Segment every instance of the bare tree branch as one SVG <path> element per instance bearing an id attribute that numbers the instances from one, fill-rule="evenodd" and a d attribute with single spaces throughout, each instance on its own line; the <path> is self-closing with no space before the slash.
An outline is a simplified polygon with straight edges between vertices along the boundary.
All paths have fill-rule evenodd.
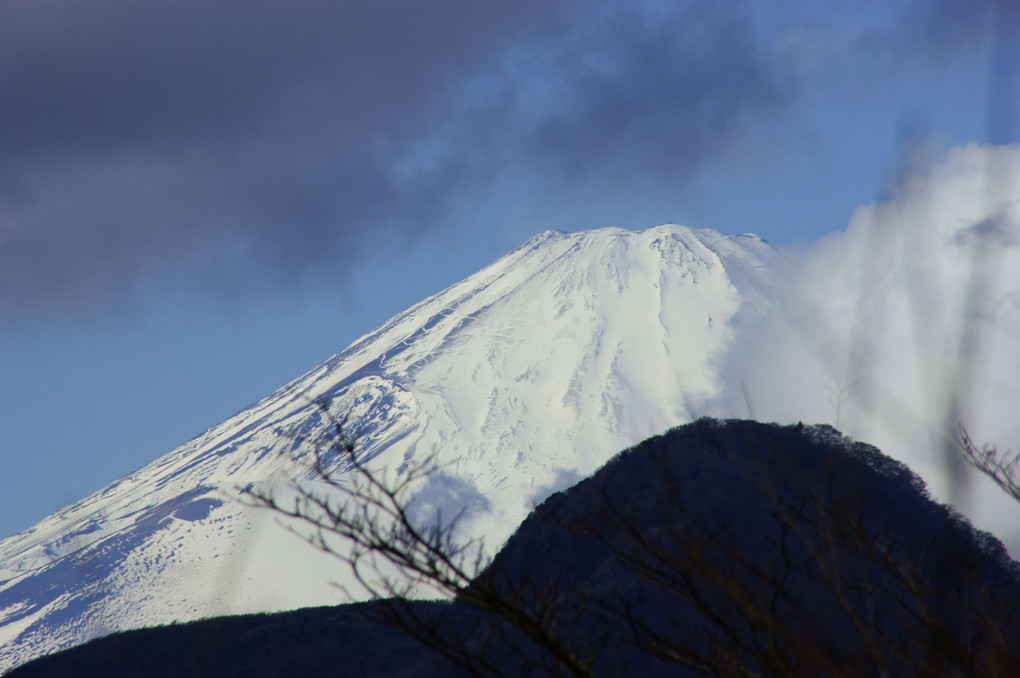
<path id="1" fill-rule="evenodd" d="M 960 445 L 963 457 L 969 464 L 995 481 L 1001 489 L 1014 499 L 1020 502 L 1020 453 L 1005 452 L 1000 454 L 996 448 L 991 446 L 978 447 L 970 438 L 966 430 L 961 425 L 958 432 Z"/>
<path id="2" fill-rule="evenodd" d="M 533 567 L 524 573 L 487 558 L 479 540 L 456 540 L 459 519 L 418 524 L 409 510 L 415 486 L 438 468 L 433 457 L 409 466 L 394 477 L 368 467 L 325 404 L 316 404 L 335 428 L 328 446 L 315 446 L 313 472 L 319 484 L 297 484 L 292 505 L 277 501 L 271 491 L 253 487 L 245 491 L 251 501 L 312 528 L 308 541 L 345 561 L 369 596 L 387 602 L 381 608 L 384 619 L 478 676 L 542 675 L 584 677 L 627 674 L 646 661 L 694 674 L 724 678 L 902 676 L 987 678 L 1010 675 L 1017 662 L 1015 582 L 988 578 L 978 562 L 946 548 L 936 535 L 897 536 L 865 511 L 864 497 L 850 489 L 834 491 L 843 470 L 835 454 L 822 471 L 827 483 L 801 475 L 783 448 L 747 439 L 740 444 L 756 453 L 741 457 L 716 438 L 711 425 L 694 425 L 708 445 L 765 508 L 755 520 L 757 534 L 746 534 L 747 525 L 733 519 L 708 521 L 679 482 L 676 470 L 664 456 L 653 457 L 655 487 L 647 487 L 648 500 L 660 503 L 641 508 L 603 483 L 589 498 L 587 515 L 563 514 L 544 505 L 539 514 L 566 535 L 576 535 L 601 548 L 615 577 L 593 589 Z M 1001 486 L 1016 497 L 1018 461 L 976 449 L 963 434 L 971 463 L 984 463 Z M 422 616 L 410 598 L 425 591 L 451 599 L 447 614 Z M 777 472 L 790 487 L 776 485 Z M 663 518 L 650 521 L 644 511 Z"/>

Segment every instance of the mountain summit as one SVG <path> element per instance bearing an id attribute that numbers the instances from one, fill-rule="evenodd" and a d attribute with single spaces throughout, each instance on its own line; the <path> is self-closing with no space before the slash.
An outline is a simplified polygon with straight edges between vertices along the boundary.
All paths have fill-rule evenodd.
<path id="1" fill-rule="evenodd" d="M 740 321 L 763 310 L 778 252 L 758 237 L 667 225 L 639 232 L 611 229 L 575 233 L 545 232 L 474 275 L 408 309 L 295 381 L 138 471 L 0 543 L 0 672 L 40 655 L 113 631 L 221 614 L 287 609 L 342 601 L 332 582 L 345 582 L 343 565 L 307 546 L 269 515 L 235 502 L 239 486 L 285 484 L 308 476 L 311 451 L 333 428 L 322 407 L 343 420 L 363 459 L 395 473 L 433 453 L 442 468 L 415 496 L 414 505 L 425 516 L 463 512 L 465 536 L 485 535 L 489 548 L 496 550 L 539 501 L 593 472 L 619 450 L 695 417 L 720 390 L 719 360 Z"/>

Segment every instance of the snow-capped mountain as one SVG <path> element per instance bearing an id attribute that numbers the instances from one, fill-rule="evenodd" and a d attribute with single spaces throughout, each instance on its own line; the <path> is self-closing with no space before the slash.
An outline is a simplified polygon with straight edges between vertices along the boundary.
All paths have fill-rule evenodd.
<path id="1" fill-rule="evenodd" d="M 545 232 L 476 274 L 407 310 L 295 381 L 145 467 L 0 544 L 0 670 L 111 631 L 227 613 L 284 609 L 342 601 L 332 582 L 344 582 L 345 566 L 305 545 L 267 513 L 235 502 L 238 487 L 254 483 L 284 484 L 308 475 L 309 451 L 332 427 L 316 403 L 343 417 L 362 457 L 393 471 L 434 451 L 444 470 L 430 478 L 415 500 L 428 511 L 466 509 L 464 528 L 469 535 L 484 535 L 491 550 L 498 548 L 539 500 L 593 472 L 618 450 L 696 417 L 721 388 L 719 362 L 738 322 L 763 310 L 778 252 L 757 237 L 668 225 L 637 232 L 613 229 L 576 233 Z"/>

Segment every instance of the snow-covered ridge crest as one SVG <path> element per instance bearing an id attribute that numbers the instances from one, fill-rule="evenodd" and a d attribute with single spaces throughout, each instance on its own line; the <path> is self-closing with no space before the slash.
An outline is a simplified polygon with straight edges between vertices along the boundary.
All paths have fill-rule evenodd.
<path id="1" fill-rule="evenodd" d="M 308 446 L 327 435 L 331 425 L 315 402 L 344 417 L 362 455 L 392 470 L 435 450 L 445 470 L 422 488 L 421 501 L 431 506 L 467 507 L 467 534 L 485 534 L 492 549 L 510 534 L 537 500 L 595 470 L 618 450 L 698 416 L 720 388 L 719 362 L 741 314 L 756 314 L 765 304 L 776 250 L 756 237 L 665 225 L 637 232 L 611 228 L 573 234 L 547 230 L 474 275 L 413 306 L 304 375 L 231 418 L 125 478 L 0 544 L 0 671 L 34 657 L 109 631 L 225 613 L 283 609 L 340 601 L 331 581 L 343 580 L 343 567 L 302 544 L 265 515 L 231 501 L 236 487 L 252 483 L 284 483 L 307 475 Z"/>

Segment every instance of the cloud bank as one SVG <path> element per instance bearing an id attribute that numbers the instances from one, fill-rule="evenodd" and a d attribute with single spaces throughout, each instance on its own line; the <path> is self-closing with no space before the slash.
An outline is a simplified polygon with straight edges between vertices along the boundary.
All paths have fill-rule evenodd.
<path id="1" fill-rule="evenodd" d="M 0 30 L 0 290 L 0 307 L 75 306 L 113 293 L 149 267 L 188 265 L 218 284 L 261 277 L 286 278 L 341 254 L 349 262 L 381 231 L 411 239 L 442 221 L 450 198 L 476 196 L 507 162 L 526 160 L 557 172 L 576 174 L 596 153 L 643 155 L 655 165 L 697 162 L 697 151 L 676 146 L 724 129 L 745 110 L 779 98 L 739 12 L 731 19 L 696 2 L 645 36 L 647 17 L 604 7 L 583 16 L 567 3 L 239 2 L 195 3 L 103 1 L 21 4 Z M 697 46 L 683 49 L 667 34 L 688 20 L 707 35 Z M 722 67 L 731 73 L 727 87 L 711 85 Z M 711 112 L 723 106 L 732 112 L 719 121 Z"/>
<path id="2" fill-rule="evenodd" d="M 133 284 L 164 272 L 206 282 L 214 291 L 298 279 L 311 269 L 354 261 L 367 245 L 387 234 L 405 243 L 457 218 L 454 205 L 480 203 L 508 176 L 527 177 L 544 190 L 525 194 L 525 199 L 562 201 L 565 189 L 575 190 L 580 219 L 601 213 L 609 188 L 648 186 L 669 192 L 747 140 L 752 126 L 790 109 L 809 85 L 829 80 L 811 63 L 841 64 L 847 54 L 881 54 L 889 63 L 903 61 L 904 52 L 927 64 L 987 40 L 993 3 L 906 3 L 897 16 L 913 19 L 870 28 L 838 48 L 801 38 L 789 21 L 762 21 L 747 5 L 698 1 L 675 3 L 474 2 L 447 0 L 426 3 L 229 0 L 206 3 L 53 0 L 12 4 L 0 26 L 0 275 L 0 318 L 107 303 Z M 814 16 L 812 26 L 837 25 L 839 17 Z"/>

